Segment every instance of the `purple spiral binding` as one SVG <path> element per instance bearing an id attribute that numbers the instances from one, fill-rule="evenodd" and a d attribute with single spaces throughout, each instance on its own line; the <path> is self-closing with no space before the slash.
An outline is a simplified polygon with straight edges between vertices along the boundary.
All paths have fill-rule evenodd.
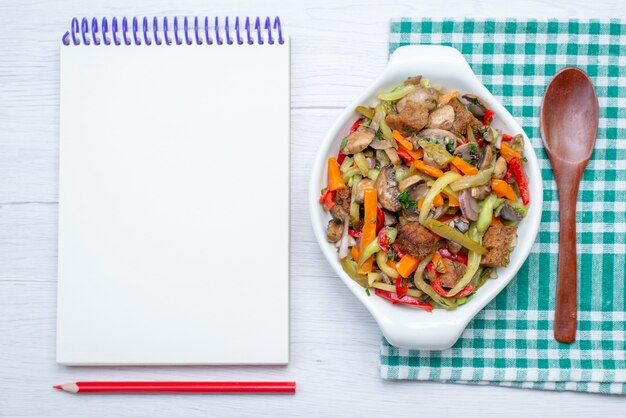
<path id="1" fill-rule="evenodd" d="M 142 28 L 144 41 L 146 45 L 150 45 L 151 43 L 151 41 L 148 35 L 149 24 L 148 23 L 148 18 L 144 16 L 143 19 L 142 24 Z"/>
<path id="2" fill-rule="evenodd" d="M 262 45 L 266 43 L 262 32 L 267 31 L 267 44 L 272 45 L 276 43 L 281 44 L 285 43 L 282 31 L 282 26 L 279 17 L 274 17 L 273 24 L 270 17 L 266 17 L 263 25 L 260 17 L 255 18 L 253 28 L 250 17 L 246 17 L 242 28 L 240 18 L 235 16 L 234 29 L 230 25 L 230 18 L 225 16 L 223 28 L 220 24 L 220 18 L 215 16 L 213 28 L 209 27 L 209 17 L 204 17 L 204 31 L 200 26 L 200 21 L 198 17 L 194 17 L 193 29 L 190 29 L 189 18 L 183 16 L 182 27 L 182 35 L 179 29 L 179 17 L 173 17 L 173 27 L 170 32 L 168 17 L 153 17 L 151 30 L 149 18 L 145 16 L 143 18 L 133 17 L 129 28 L 129 17 L 122 17 L 121 24 L 117 17 L 112 18 L 110 28 L 107 18 L 103 17 L 100 22 L 95 17 L 91 19 L 74 17 L 71 22 L 70 29 L 62 37 L 62 44 L 67 45 L 117 45 L 143 45 L 147 46 L 164 44 L 158 35 L 162 35 L 166 45 L 171 45 L 173 40 L 177 45 L 182 45 L 184 33 L 184 43 L 188 45 L 210 45 L 214 43 L 211 34 L 213 30 L 215 37 L 215 43 L 219 45 L 236 43 L 242 45 L 246 40 L 249 45 L 257 44 Z M 159 19 L 162 24 L 162 30 L 159 30 Z M 256 37 L 251 33 L 256 30 Z M 151 40 L 150 31 L 154 37 Z M 244 30 L 245 36 L 241 35 Z"/>

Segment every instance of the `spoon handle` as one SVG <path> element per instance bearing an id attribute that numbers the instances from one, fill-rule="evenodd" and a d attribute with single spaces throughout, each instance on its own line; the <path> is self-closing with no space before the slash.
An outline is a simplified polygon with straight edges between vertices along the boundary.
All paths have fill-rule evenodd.
<path id="1" fill-rule="evenodd" d="M 577 166 L 567 165 L 561 168 L 557 181 L 557 185 L 559 197 L 560 227 L 560 237 L 558 261 L 556 299 L 554 326 L 554 336 L 557 341 L 565 343 L 572 343 L 575 339 L 577 315 L 577 264 L 576 241 L 576 207 L 580 178 L 582 173 Z"/>

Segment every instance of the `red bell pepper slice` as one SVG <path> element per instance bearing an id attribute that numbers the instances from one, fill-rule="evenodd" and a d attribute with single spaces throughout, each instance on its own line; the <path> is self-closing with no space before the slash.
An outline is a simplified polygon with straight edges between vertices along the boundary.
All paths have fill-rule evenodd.
<path id="1" fill-rule="evenodd" d="M 406 295 L 408 291 L 408 280 L 400 276 L 396 279 L 395 283 L 396 291 L 397 296 L 400 298 Z"/>
<path id="2" fill-rule="evenodd" d="M 443 247 L 438 250 L 438 251 L 441 256 L 441 257 L 445 258 L 467 265 L 468 259 L 466 254 L 461 251 L 457 252 L 457 254 L 453 254 L 447 247 Z"/>
<path id="3" fill-rule="evenodd" d="M 527 180 L 523 171 L 521 163 L 518 158 L 514 158 L 509 161 L 509 166 L 518 185 L 523 204 L 526 205 L 529 203 L 530 198 L 530 194 Z"/>
<path id="4" fill-rule="evenodd" d="M 393 248 L 396 253 L 398 258 L 400 259 L 400 258 L 404 257 L 405 253 L 401 250 L 400 251 L 398 243 L 393 243 L 391 247 Z"/>
<path id="5" fill-rule="evenodd" d="M 503 178 L 504 181 L 508 183 L 511 183 L 511 181 L 510 181 L 513 175 L 511 170 L 510 165 L 509 167 Z"/>
<path id="6" fill-rule="evenodd" d="M 380 229 L 377 239 L 378 239 L 378 243 L 381 249 L 384 253 L 388 253 L 389 249 L 389 238 L 387 234 L 387 227 L 383 227 L 385 228 Z"/>
<path id="7" fill-rule="evenodd" d="M 349 133 L 350 134 L 354 133 L 359 127 L 363 121 L 361 119 L 357 119 L 351 127 Z"/>
<path id="8" fill-rule="evenodd" d="M 414 161 L 414 159 L 412 155 L 406 150 L 402 148 L 398 148 L 396 151 L 399 157 L 400 156 L 405 162 L 409 163 Z"/>
<path id="9" fill-rule="evenodd" d="M 473 288 L 475 287 L 470 284 L 469 283 L 466 287 L 454 296 L 451 298 L 459 298 L 467 296 L 472 293 L 475 289 Z"/>
<path id="10" fill-rule="evenodd" d="M 355 238 L 361 238 L 362 234 L 360 231 L 357 231 L 353 229 L 349 229 L 348 232 L 349 235 Z"/>
<path id="11" fill-rule="evenodd" d="M 505 141 L 512 141 L 513 137 L 510 135 L 506 134 L 502 134 L 502 140 Z"/>
<path id="12" fill-rule="evenodd" d="M 431 303 L 421 301 L 414 297 L 406 295 L 401 297 L 394 293 L 376 288 L 375 290 L 375 294 L 387 300 L 391 301 L 392 304 L 398 304 L 398 303 L 421 308 L 428 312 L 432 312 L 433 308 Z"/>
<path id="13" fill-rule="evenodd" d="M 340 166 L 342 164 L 346 157 L 347 156 L 340 151 L 339 150 L 337 157 L 337 162 Z"/>
<path id="14" fill-rule="evenodd" d="M 487 109 L 483 117 L 483 124 L 486 125 L 490 125 L 493 117 L 495 114 L 495 112 L 493 110 L 489 109 Z"/>
<path id="15" fill-rule="evenodd" d="M 319 202 L 324 204 L 329 208 L 333 208 L 335 205 L 334 201 L 333 201 L 336 191 L 331 191 L 327 189 L 326 189 L 319 199 Z"/>
<path id="16" fill-rule="evenodd" d="M 377 210 L 377 221 L 376 230 L 377 232 L 380 231 L 384 224 L 385 219 L 385 215 L 383 210 L 382 209 L 378 207 Z"/>

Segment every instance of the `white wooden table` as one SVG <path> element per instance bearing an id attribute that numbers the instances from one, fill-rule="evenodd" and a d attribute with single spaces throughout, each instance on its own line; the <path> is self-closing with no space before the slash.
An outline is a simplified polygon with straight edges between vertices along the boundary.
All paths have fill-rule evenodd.
<path id="1" fill-rule="evenodd" d="M 0 417 L 183 416 L 437 416 L 499 416 L 592 416 L 625 415 L 626 397 L 411 382 L 387 382 L 379 379 L 378 358 L 380 335 L 373 320 L 335 276 L 319 252 L 310 227 L 305 195 L 311 164 L 320 139 L 339 111 L 381 71 L 387 59 L 388 22 L 391 16 L 558 17 L 626 17 L 626 3 L 622 0 L 571 0 L 562 3 L 545 0 L 499 2 L 495 0 L 426 2 L 417 0 L 400 2 L 364 0 L 267 1 L 263 4 L 239 0 L 191 1 L 160 0 L 89 2 L 80 1 L 4 0 L 0 1 Z M 291 361 L 288 367 L 155 367 L 71 368 L 55 364 L 56 254 L 58 165 L 59 39 L 73 16 L 147 15 L 279 14 L 292 38 L 291 326 Z M 258 379 L 295 379 L 299 384 L 296 396 L 175 396 L 74 396 L 54 391 L 50 385 L 74 380 L 105 379 L 167 380 Z"/>

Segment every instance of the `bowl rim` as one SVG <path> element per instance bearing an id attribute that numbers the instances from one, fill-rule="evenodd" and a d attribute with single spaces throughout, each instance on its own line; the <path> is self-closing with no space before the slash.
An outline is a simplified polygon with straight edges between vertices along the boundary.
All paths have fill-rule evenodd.
<path id="1" fill-rule="evenodd" d="M 313 164 L 309 186 L 309 210 L 312 227 L 319 245 L 327 260 L 344 283 L 369 311 L 390 343 L 402 348 L 413 349 L 431 349 L 436 350 L 448 348 L 454 344 L 471 319 L 499 294 L 513 279 L 529 255 L 539 229 L 543 199 L 543 187 L 539 163 L 532 144 L 521 126 L 498 100 L 493 96 L 476 76 L 461 53 L 453 47 L 434 45 L 411 45 L 398 48 L 392 55 L 385 69 L 357 98 L 344 109 L 328 130 L 319 146 Z M 325 185 L 326 159 L 336 154 L 336 148 L 331 147 L 338 141 L 340 131 L 351 124 L 349 120 L 356 120 L 355 106 L 373 100 L 377 91 L 390 84 L 397 84 L 400 80 L 388 80 L 412 65 L 443 65 L 458 72 L 458 79 L 473 85 L 472 92 L 485 100 L 496 113 L 497 120 L 509 131 L 522 133 L 525 142 L 526 172 L 531 184 L 531 204 L 527 215 L 523 221 L 525 234 L 523 249 L 519 244 L 511 254 L 511 259 L 508 266 L 498 270 L 499 278 L 488 281 L 498 282 L 495 286 L 484 286 L 474 295 L 473 300 L 453 311 L 435 309 L 432 314 L 399 305 L 392 305 L 378 297 L 368 297 L 364 290 L 343 271 L 334 245 L 326 241 L 326 223 L 320 219 L 329 219 L 329 215 L 320 217 L 320 213 L 324 212 L 319 203 L 319 191 Z M 451 72 L 453 78 L 457 73 Z"/>

